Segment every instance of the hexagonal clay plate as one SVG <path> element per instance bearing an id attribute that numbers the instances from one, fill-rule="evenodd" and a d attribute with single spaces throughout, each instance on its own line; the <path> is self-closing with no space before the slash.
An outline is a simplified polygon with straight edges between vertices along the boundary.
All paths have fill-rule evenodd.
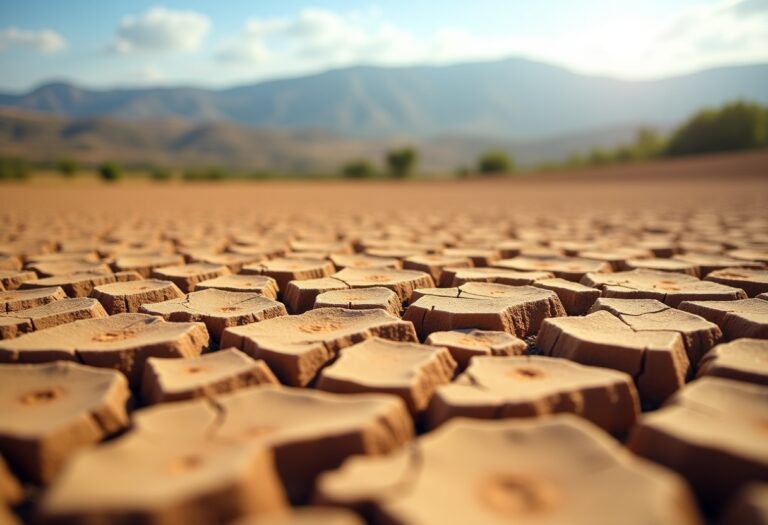
<path id="1" fill-rule="evenodd" d="M 394 396 L 376 394 L 338 395 L 306 389 L 266 386 L 247 388 L 209 400 L 199 400 L 159 405 L 137 412 L 134 419 L 138 429 L 173 442 L 191 432 L 202 433 L 217 441 L 261 444 L 273 449 L 276 467 L 293 502 L 305 502 L 316 476 L 324 470 L 337 467 L 347 457 L 354 454 L 383 454 L 395 450 L 413 437 L 413 424 L 403 402 Z"/>
<path id="2" fill-rule="evenodd" d="M 553 273 L 541 271 L 520 271 L 498 268 L 456 268 L 446 267 L 442 269 L 439 285 L 442 287 L 453 287 L 472 282 L 484 282 L 511 285 L 515 286 L 528 285 L 539 279 L 550 278 L 554 277 Z"/>
<path id="3" fill-rule="evenodd" d="M 446 348 L 402 342 L 391 341 L 378 338 L 372 338 L 341 350 L 338 359 L 320 372 L 316 386 L 320 390 L 339 393 L 390 393 L 402 398 L 412 413 L 419 413 L 425 410 L 437 386 L 448 382 L 452 379 L 456 364 Z"/>
<path id="4" fill-rule="evenodd" d="M 151 273 L 151 277 L 170 281 L 177 285 L 183 293 L 189 293 L 195 290 L 196 284 L 200 282 L 230 274 L 229 268 L 222 264 L 214 264 L 202 263 L 192 263 L 184 265 L 163 267 L 153 269 Z"/>
<path id="5" fill-rule="evenodd" d="M 28 270 L 23 271 L 9 270 L 0 270 L 0 291 L 7 290 L 15 290 L 22 286 L 26 282 L 34 281 L 38 279 L 37 275 L 34 271 Z"/>
<path id="6" fill-rule="evenodd" d="M 256 293 L 271 299 L 276 299 L 278 294 L 277 282 L 272 277 L 257 275 L 227 275 L 203 281 L 196 285 L 196 290 L 213 289 L 217 289 L 234 292 L 239 292 Z"/>
<path id="7" fill-rule="evenodd" d="M 543 258 L 519 256 L 511 259 L 507 259 L 496 262 L 493 266 L 497 268 L 508 269 L 519 271 L 536 271 L 551 272 L 554 276 L 568 280 L 578 282 L 588 273 L 605 273 L 613 271 L 608 262 L 572 257 L 549 257 Z"/>
<path id="8" fill-rule="evenodd" d="M 78 273 L 54 276 L 25 282 L 21 285 L 21 289 L 33 289 L 47 287 L 61 287 L 69 298 L 88 297 L 96 286 L 117 282 L 119 277 L 129 272 L 121 272 L 117 274 L 110 273 L 106 274 L 92 273 Z M 135 274 L 138 279 L 142 278 L 137 274 Z"/>
<path id="9" fill-rule="evenodd" d="M 721 378 L 705 377 L 692 382 L 671 399 L 663 408 L 645 415 L 631 433 L 627 446 L 635 453 L 659 463 L 682 474 L 696 491 L 703 505 L 710 510 L 727 500 L 737 489 L 749 481 L 768 477 L 768 441 L 766 437 L 766 408 L 768 404 L 768 387 Z M 716 475 L 711 471 L 712 457 L 717 459 Z"/>
<path id="10" fill-rule="evenodd" d="M 405 312 L 402 318 L 413 322 L 420 337 L 425 338 L 433 332 L 473 328 L 496 331 L 503 331 L 521 337 L 526 337 L 535 333 L 545 318 L 565 315 L 565 311 L 556 294 L 551 291 L 529 286 L 510 286 L 486 283 L 466 283 L 458 288 L 450 289 L 436 289 L 419 291 L 424 294 L 414 301 Z"/>
<path id="11" fill-rule="evenodd" d="M 687 301 L 680 304 L 680 309 L 702 317 L 718 325 L 721 329 L 726 340 L 731 340 L 739 338 L 751 338 L 768 339 L 768 301 L 755 298 L 732 301 Z"/>
<path id="12" fill-rule="evenodd" d="M 434 282 L 431 276 L 424 272 L 412 270 L 404 270 L 369 268 L 347 268 L 336 273 L 332 277 L 341 281 L 351 288 L 382 287 L 388 288 L 395 292 L 400 298 L 401 302 L 405 302 L 409 300 L 414 289 L 434 286 Z"/>
<path id="13" fill-rule="evenodd" d="M 222 346 L 233 346 L 241 349 L 252 357 L 265 360 L 281 381 L 286 384 L 301 386 L 307 385 L 324 365 L 336 357 L 338 350 L 374 336 L 401 341 L 418 341 L 412 324 L 382 310 L 353 310 L 337 308 L 323 308 L 310 311 L 300 315 L 281 317 L 245 326 L 226 329 L 222 337 Z"/>
<path id="14" fill-rule="evenodd" d="M 274 278 L 278 284 L 279 291 L 284 291 L 289 281 L 294 280 L 301 280 L 321 278 L 330 276 L 335 270 L 333 263 L 327 260 L 306 259 L 298 258 L 293 259 L 289 258 L 277 258 L 265 262 L 247 265 L 243 267 L 241 274 L 248 275 L 264 275 Z"/>
<path id="15" fill-rule="evenodd" d="M 656 299 L 672 307 L 677 307 L 682 301 L 701 300 L 731 300 L 747 298 L 743 290 L 708 281 L 702 281 L 693 276 L 669 272 L 663 272 L 647 270 L 634 270 L 609 274 L 597 274 L 589 273 L 581 280 L 582 284 L 601 289 L 604 297 L 635 299 L 641 298 Z"/>
<path id="16" fill-rule="evenodd" d="M 741 338 L 728 343 L 717 345 L 704 356 L 700 363 L 697 377 L 715 376 L 764 385 L 768 387 L 768 340 L 760 339 Z"/>
<path id="17" fill-rule="evenodd" d="M 610 368 L 624 372 L 633 377 L 643 400 L 655 404 L 663 401 L 682 386 L 690 372 L 690 365 L 682 338 L 678 333 L 666 331 L 637 331 L 620 319 L 605 311 L 599 311 L 583 317 L 571 317 L 545 320 L 537 337 L 537 345 L 545 355 L 567 358 L 582 364 Z"/>
<path id="18" fill-rule="evenodd" d="M 148 303 L 155 303 L 184 296 L 182 292 L 172 281 L 152 279 L 145 279 L 136 281 L 118 282 L 96 286 L 90 296 L 100 301 L 108 313 L 112 314 L 125 313 L 137 313 L 142 305 Z"/>
<path id="19" fill-rule="evenodd" d="M 103 318 L 108 316 L 106 312 L 97 300 L 88 298 L 65 298 L 45 305 L 29 309 L 4 314 L 0 314 L 0 339 L 7 339 L 21 335 L 27 332 L 49 328 L 83 319 Z"/>
<path id="20" fill-rule="evenodd" d="M 180 421 L 169 418 L 169 422 L 177 425 L 176 432 L 161 436 L 143 430 L 133 431 L 117 440 L 77 455 L 62 475 L 46 494 L 40 507 L 41 516 L 49 522 L 83 523 L 182 523 L 192 525 L 223 523 L 251 514 L 283 512 L 286 506 L 285 497 L 274 468 L 272 455 L 268 449 L 242 442 L 216 440 L 197 432 Z"/>
<path id="21" fill-rule="evenodd" d="M 121 256 L 116 259 L 112 265 L 115 271 L 135 271 L 145 278 L 149 278 L 153 269 L 161 267 L 179 265 L 184 264 L 184 258 L 180 255 L 130 255 L 126 256 Z"/>
<path id="22" fill-rule="evenodd" d="M 685 484 L 679 477 L 635 458 L 596 427 L 574 416 L 560 415 L 538 420 L 494 421 L 454 420 L 418 440 L 415 450 L 405 450 L 383 458 L 351 458 L 339 469 L 321 476 L 318 482 L 319 501 L 356 508 L 370 508 L 374 522 L 391 523 L 498 523 L 599 524 L 700 523 L 694 501 Z"/>
<path id="23" fill-rule="evenodd" d="M 434 332 L 425 339 L 425 344 L 447 347 L 456 362 L 459 370 L 464 370 L 468 365 L 471 358 L 475 356 L 512 356 L 525 354 L 528 345 L 522 340 L 506 332 L 470 329 Z"/>
<path id="24" fill-rule="evenodd" d="M 403 267 L 406 269 L 421 271 L 431 275 L 435 283 L 440 282 L 441 276 L 444 268 L 449 267 L 456 269 L 461 268 L 470 268 L 474 266 L 472 261 L 469 257 L 455 256 L 449 256 L 438 254 L 430 255 L 417 255 L 409 257 L 403 261 Z"/>
<path id="25" fill-rule="evenodd" d="M 564 359 L 532 356 L 528 357 L 474 357 L 469 367 L 454 383 L 439 387 L 430 405 L 428 416 L 430 426 L 435 427 L 454 417 L 472 417 L 485 419 L 540 416 L 561 412 L 574 413 L 591 421 L 609 432 L 620 434 L 628 431 L 640 412 L 639 399 L 631 376 L 617 371 L 580 365 Z"/>
<path id="26" fill-rule="evenodd" d="M 394 315 L 399 316 L 401 308 L 401 303 L 400 299 L 395 292 L 387 288 L 379 287 L 369 287 L 371 288 L 348 289 L 327 291 L 320 294 L 315 298 L 314 309 L 332 307 L 352 309 L 370 309 L 377 308 L 382 309 Z"/>
<path id="27" fill-rule="evenodd" d="M 77 450 L 94 443 L 128 426 L 129 422 L 125 407 L 130 395 L 126 379 L 118 372 L 90 367 L 68 362 L 59 361 L 53 363 L 34 365 L 0 365 L 0 452 L 23 478 L 39 483 L 48 483 L 56 476 L 67 459 Z"/>
<path id="28" fill-rule="evenodd" d="M 706 276 L 705 280 L 744 290 L 749 297 L 755 297 L 763 293 L 768 292 L 768 270 L 763 270 L 740 268 L 729 268 L 713 271 Z"/>
<path id="29" fill-rule="evenodd" d="M 167 320 L 177 322 L 203 322 L 212 338 L 218 341 L 226 328 L 254 323 L 288 314 L 283 304 L 260 295 L 251 293 L 233 292 L 215 289 L 207 289 L 191 293 L 181 298 L 157 303 L 141 305 L 140 312 L 160 316 Z"/>
<path id="30" fill-rule="evenodd" d="M 640 269 L 664 272 L 679 273 L 699 277 L 700 272 L 698 266 L 692 263 L 681 261 L 676 259 L 658 258 L 644 258 L 642 259 L 630 259 L 625 262 L 626 267 L 630 270 Z"/>
<path id="31" fill-rule="evenodd" d="M 376 257 L 363 254 L 333 254 L 330 258 L 334 265 L 341 270 L 346 268 L 387 269 L 399 269 L 403 266 L 399 259 L 391 258 Z"/>
<path id="32" fill-rule="evenodd" d="M 310 506 L 292 508 L 291 513 L 272 514 L 255 517 L 246 518 L 230 525 L 366 525 L 360 515 L 350 510 L 334 507 Z"/>
<path id="33" fill-rule="evenodd" d="M 126 374 L 132 386 L 139 386 L 146 357 L 191 357 L 199 355 L 208 345 L 208 335 L 203 323 L 168 323 L 157 317 L 141 314 L 119 314 L 107 318 L 82 320 L 34 332 L 9 340 L 0 342 L 0 362 L 16 362 L 29 363 L 62 360 L 79 361 L 97 367 L 115 368 Z"/>
<path id="34" fill-rule="evenodd" d="M 698 364 L 700 359 L 706 353 L 721 339 L 722 333 L 718 326 L 699 316 L 680 310 L 674 309 L 657 300 L 651 299 L 629 299 L 601 298 L 595 303 L 590 312 L 604 310 L 618 317 L 635 331 L 666 331 L 679 333 L 683 339 L 689 360 L 695 368 Z"/>
<path id="35" fill-rule="evenodd" d="M 553 278 L 549 279 L 542 279 L 533 283 L 534 286 L 554 291 L 558 296 L 568 315 L 584 315 L 600 296 L 601 294 L 600 290 L 583 285 L 579 283 L 559 278 Z"/>
<path id="36" fill-rule="evenodd" d="M 32 308 L 44 305 L 67 297 L 63 290 L 59 287 L 44 287 L 46 288 L 16 290 L 14 291 L 0 291 L 0 312 L 13 312 Z"/>
<path id="37" fill-rule="evenodd" d="M 149 358 L 145 366 L 141 389 L 143 400 L 148 403 L 156 403 L 189 399 L 197 397 L 208 397 L 255 385 L 268 384 L 278 384 L 278 380 L 263 361 L 255 360 L 234 348 L 228 348 L 194 358 Z"/>
<path id="38" fill-rule="evenodd" d="M 337 279 L 330 277 L 315 279 L 289 281 L 285 289 L 283 295 L 283 300 L 287 308 L 291 314 L 299 314 L 304 313 L 313 307 L 317 296 L 327 291 L 342 290 L 349 288 L 347 284 Z"/>

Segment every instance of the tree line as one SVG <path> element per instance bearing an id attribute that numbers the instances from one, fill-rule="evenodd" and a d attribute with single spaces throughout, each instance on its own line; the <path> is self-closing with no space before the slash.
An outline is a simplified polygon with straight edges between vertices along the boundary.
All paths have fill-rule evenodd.
<path id="1" fill-rule="evenodd" d="M 579 168 L 648 160 L 657 158 L 751 149 L 768 147 L 768 106 L 741 100 L 715 108 L 703 109 L 675 129 L 668 137 L 650 128 L 638 130 L 633 142 L 610 149 L 597 148 L 585 154 L 573 154 L 563 161 L 546 163 L 537 167 L 538 171 Z M 417 170 L 419 155 L 415 148 L 408 146 L 386 151 L 383 160 L 384 168 L 381 172 L 370 161 L 362 159 L 350 161 L 341 167 L 339 175 L 352 179 L 383 177 L 403 179 L 413 176 Z M 480 154 L 473 166 L 459 169 L 458 176 L 495 175 L 516 172 L 513 156 L 503 150 L 492 150 Z M 266 172 L 255 172 L 248 174 L 235 174 L 222 168 L 211 167 L 181 170 L 180 177 L 187 181 L 210 181 L 236 177 L 258 179 L 277 178 L 277 174 Z M 0 158 L 0 180 L 23 180 L 29 176 L 31 166 L 21 158 Z M 101 179 L 110 182 L 118 180 L 125 174 L 123 168 L 117 162 L 105 162 L 95 167 Z M 76 160 L 67 157 L 52 165 L 62 176 L 72 177 L 82 169 Z M 148 170 L 150 178 L 157 181 L 167 181 L 175 176 L 170 168 L 153 167 Z"/>
<path id="2" fill-rule="evenodd" d="M 768 147 L 768 107 L 757 103 L 741 100 L 726 104 L 721 107 L 702 109 L 675 129 L 670 135 L 666 136 L 650 128 L 640 129 L 631 143 L 621 145 L 613 149 L 594 149 L 586 154 L 573 154 L 561 163 L 546 163 L 538 167 L 541 170 L 571 168 L 617 164 L 662 158 L 754 149 Z"/>

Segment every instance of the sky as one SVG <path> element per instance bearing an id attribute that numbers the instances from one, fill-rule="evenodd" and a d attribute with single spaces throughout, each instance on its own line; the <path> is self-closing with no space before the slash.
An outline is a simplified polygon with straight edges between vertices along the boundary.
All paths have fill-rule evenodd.
<path id="1" fill-rule="evenodd" d="M 20 92 L 49 81 L 70 81 L 86 87 L 189 85 L 215 88 L 244 84 L 272 78 L 302 75 L 350 65 L 388 65 L 441 64 L 520 57 L 551 63 L 582 73 L 630 79 L 657 78 L 725 65 L 768 62 L 768 0 L 579 0 L 499 1 L 381 0 L 373 3 L 345 1 L 209 1 L 0 0 L 0 90 Z"/>

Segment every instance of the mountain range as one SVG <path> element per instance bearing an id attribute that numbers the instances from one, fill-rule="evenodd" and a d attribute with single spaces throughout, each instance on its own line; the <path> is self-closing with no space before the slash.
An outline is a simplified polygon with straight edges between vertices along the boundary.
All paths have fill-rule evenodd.
<path id="1" fill-rule="evenodd" d="M 275 80 L 221 90 L 180 87 L 93 90 L 66 83 L 51 83 L 22 94 L 0 94 L 0 105 L 75 118 L 109 117 L 119 119 L 180 118 L 197 122 L 228 121 L 247 127 L 275 130 L 319 130 L 355 137 L 409 137 L 421 139 L 453 135 L 524 141 L 620 126 L 644 124 L 672 126 L 701 108 L 740 98 L 768 103 L 768 64 L 722 67 L 664 79 L 635 81 L 583 75 L 552 65 L 517 58 L 498 61 L 439 66 L 385 67 L 352 67 L 296 78 Z"/>
<path id="2" fill-rule="evenodd" d="M 217 90 L 186 87 L 90 89 L 64 82 L 45 84 L 26 93 L 0 93 L 0 155 L 22 156 L 31 160 L 54 161 L 68 156 L 89 164 L 111 159 L 133 165 L 212 166 L 289 171 L 334 171 L 351 159 L 381 160 L 388 148 L 411 144 L 419 149 L 421 170 L 429 172 L 444 172 L 472 164 L 480 153 L 495 148 L 512 153 L 519 164 L 530 165 L 564 158 L 575 152 L 583 153 L 596 147 L 611 148 L 631 140 L 638 126 L 651 126 L 666 132 L 703 107 L 714 106 L 740 98 L 768 104 L 768 64 L 723 67 L 657 80 L 633 81 L 582 75 L 551 65 L 520 59 L 441 66 L 395 67 L 352 67 L 301 77 Z"/>
<path id="3" fill-rule="evenodd" d="M 490 149 L 507 151 L 520 165 L 533 165 L 547 160 L 563 158 L 572 152 L 585 151 L 597 144 L 609 145 L 630 140 L 634 132 L 633 127 L 616 127 L 546 139 L 517 142 L 455 135 L 424 139 L 380 138 L 358 138 L 317 130 L 271 130 L 252 128 L 225 121 L 211 122 L 197 122 L 173 117 L 133 120 L 104 117 L 74 118 L 0 107 L 0 156 L 21 157 L 31 161 L 55 162 L 68 157 L 92 165 L 108 160 L 136 166 L 146 165 L 184 167 L 222 166 L 242 170 L 274 170 L 282 172 L 335 172 L 349 160 L 365 159 L 382 167 L 384 155 L 390 148 L 407 145 L 415 146 L 419 153 L 419 171 L 426 173 L 445 174 L 454 172 L 458 167 L 472 165 L 480 154 Z"/>

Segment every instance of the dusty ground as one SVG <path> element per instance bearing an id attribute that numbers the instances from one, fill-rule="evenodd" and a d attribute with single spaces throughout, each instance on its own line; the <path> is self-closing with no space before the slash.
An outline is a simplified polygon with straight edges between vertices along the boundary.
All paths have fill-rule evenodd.
<path id="1" fill-rule="evenodd" d="M 435 181 L 325 181 L 321 182 L 291 181 L 153 184 L 127 181 L 116 184 L 51 182 L 44 184 L 0 184 L 0 210 L 8 212 L 32 212 L 87 208 L 111 216 L 125 209 L 143 209 L 150 213 L 207 213 L 213 210 L 234 216 L 241 210 L 253 211 L 255 207 L 269 211 L 297 212 L 333 210 L 365 212 L 374 210 L 426 214 L 432 209 L 456 208 L 466 211 L 519 211 L 552 212 L 604 209 L 661 208 L 674 210 L 683 207 L 715 209 L 761 207 L 768 192 L 768 151 L 702 157 L 552 174 L 530 175 L 487 180 Z"/>
<path id="2" fill-rule="evenodd" d="M 589 523 L 616 523 L 615 516 L 632 515 L 637 523 L 702 523 L 699 510 L 714 521 L 738 487 L 754 479 L 765 480 L 767 450 L 759 415 L 768 389 L 734 380 L 724 386 L 693 376 L 697 360 L 718 341 L 766 335 L 768 304 L 741 289 L 698 280 L 716 268 L 733 267 L 727 278 L 750 284 L 754 296 L 767 290 L 768 240 L 768 151 L 562 173 L 462 180 L 168 183 L 129 179 L 111 185 L 86 178 L 37 177 L 26 183 L 0 186 L 0 312 L 0 380 L 0 456 L 29 487 L 50 476 L 51 487 L 0 498 L 0 522 L 13 511 L 29 522 L 47 516 L 75 523 L 127 522 L 137 514 L 154 522 L 206 525 L 284 507 L 283 490 L 294 504 L 308 503 L 315 488 L 325 501 L 346 501 L 343 493 L 323 492 L 321 476 L 345 476 L 340 462 L 353 454 L 391 452 L 413 439 L 414 428 L 431 438 L 412 442 L 427 458 L 445 419 L 472 406 L 481 390 L 468 392 L 447 349 L 410 344 L 449 329 L 491 329 L 507 348 L 539 355 L 532 361 L 491 356 L 484 370 L 500 396 L 526 394 L 532 377 L 569 401 L 525 400 L 524 415 L 571 411 L 615 434 L 633 453 L 668 467 L 651 471 L 594 426 L 578 420 L 555 423 L 559 442 L 542 440 L 551 418 L 498 422 L 516 434 L 469 419 L 463 423 L 473 436 L 440 458 L 457 458 L 441 476 L 421 474 L 421 462 L 409 464 L 406 479 L 372 493 L 370 522 L 383 522 L 389 502 L 406 494 L 433 519 L 397 523 L 498 523 L 496 512 L 530 508 L 550 523 L 586 513 Z M 76 426 L 63 435 L 46 414 L 59 414 L 64 403 L 78 415 L 87 408 L 52 379 L 18 375 L 48 373 L 19 363 L 46 359 L 49 346 L 98 348 L 101 361 L 88 361 L 87 350 L 72 358 L 101 367 L 82 374 L 110 372 L 139 406 L 151 404 L 156 381 L 142 371 L 141 354 L 187 357 L 175 375 L 202 373 L 196 355 L 223 359 L 220 349 L 235 345 L 260 363 L 262 379 L 300 387 L 293 390 L 243 389 L 243 409 L 225 408 L 229 394 L 198 403 L 194 418 L 163 403 L 140 412 L 165 423 L 143 450 L 141 425 L 110 441 L 123 463 L 109 465 L 109 485 L 72 458 L 81 457 L 102 469 L 100 440 L 138 420 L 135 412 L 123 415 L 125 400 L 107 402 L 123 425 L 75 443 Z M 362 388 L 378 392 L 382 377 L 406 377 L 387 390 L 388 424 L 374 424 L 363 411 L 352 428 L 338 403 L 354 403 L 356 388 L 334 379 L 332 368 L 345 364 L 337 349 L 368 337 L 375 332 L 400 343 L 368 349 L 370 362 L 346 361 Z M 281 446 L 280 428 L 303 438 L 258 472 L 258 485 L 250 486 L 240 462 L 220 470 L 217 454 L 267 442 Z M 606 310 L 586 315 L 597 298 L 629 298 L 628 312 L 648 295 L 666 302 L 641 306 L 655 319 L 654 360 L 647 359 L 645 332 Z M 382 301 L 389 311 L 341 309 L 313 309 L 323 291 L 355 291 L 355 297 L 374 285 L 395 299 Z M 732 302 L 744 315 L 734 324 L 720 320 L 717 308 L 692 321 L 679 301 L 701 297 Z M 609 502 L 574 511 L 557 504 L 545 509 L 530 478 L 581 495 L 571 500 Z M 695 397 L 694 408 L 677 407 L 667 438 L 648 432 L 659 404 L 682 392 Z M 31 442 L 58 443 L 31 461 L 9 445 L 31 413 L 41 429 Z M 209 290 L 184 296 L 185 292 L 225 276 L 260 292 Z M 699 469 L 712 458 L 691 444 L 703 436 L 726 455 L 717 462 L 718 477 Z M 190 489 L 179 469 L 201 469 L 190 479 L 226 479 L 229 489 Z M 613 455 L 622 476 L 591 479 L 597 455 Z M 153 486 L 135 482 L 149 478 L 179 491 L 172 508 Z M 226 498 L 240 493 L 268 494 L 254 509 Z M 493 394 L 473 414 L 502 413 Z M 134 494 L 141 515 L 122 510 L 124 493 Z M 757 359 L 746 368 L 763 382 L 768 370 Z M 471 494 L 465 499 L 420 497 L 420 483 L 428 494 Z M 170 323 L 134 312 L 182 314 Z M 430 353 L 431 365 L 410 364 L 415 352 Z M 666 272 L 629 272 L 618 278 L 612 270 L 660 268 Z M 590 352 L 611 345 L 611 359 L 602 361 Z M 445 401 L 433 402 L 436 384 L 447 390 Z M 216 403 L 217 423 L 208 422 L 208 403 Z M 597 366 L 590 372 L 555 356 Z M 703 432 L 679 444 L 672 440 L 701 428 Z M 290 345 L 319 342 L 326 352 Z M 688 418 L 709 412 L 711 420 L 692 424 Z M 343 482 L 364 487 L 371 475 Z M 318 389 L 340 393 L 331 404 Z M 685 332 L 697 342 L 691 350 L 679 334 Z M 32 413 L 29 399 L 51 410 Z M 412 396 L 411 378 L 419 376 L 420 391 Z M 102 513 L 97 488 L 103 488 L 107 503 Z M 296 361 L 297 347 L 315 352 Z M 10 476 L 0 460 L 0 485 Z M 666 457 L 672 441 L 683 452 Z M 312 411 L 294 411 L 297 398 Z M 534 474 L 518 477 L 521 463 Z M 336 441 L 334 423 L 346 429 Z M 391 392 L 409 400 L 410 411 Z M 231 425 L 244 434 L 224 434 Z M 117 350 L 100 352 L 105 341 Z"/>

